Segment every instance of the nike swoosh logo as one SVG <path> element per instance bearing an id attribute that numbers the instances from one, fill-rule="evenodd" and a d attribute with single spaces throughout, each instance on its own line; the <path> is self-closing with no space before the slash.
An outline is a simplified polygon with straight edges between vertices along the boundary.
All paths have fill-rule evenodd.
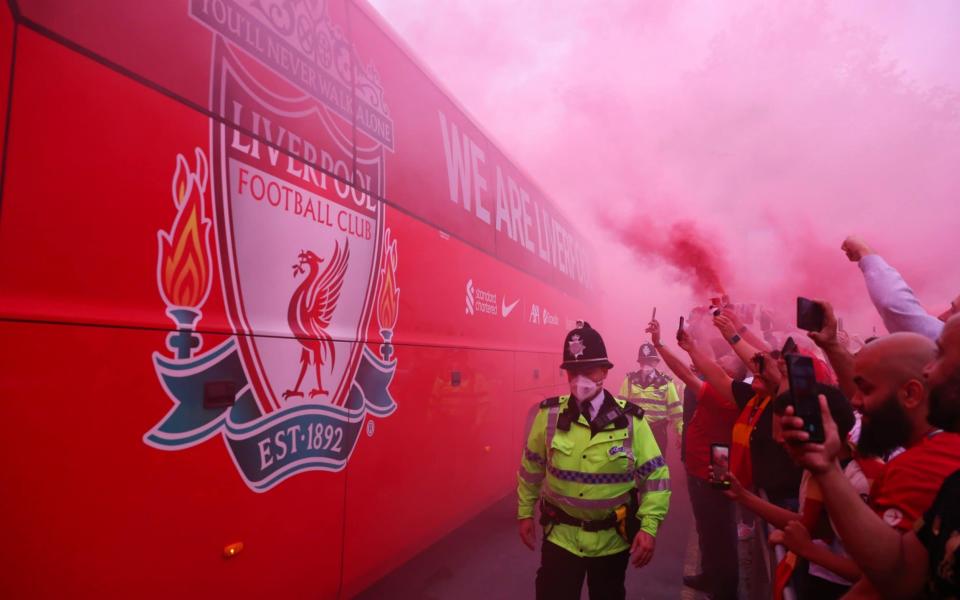
<path id="1" fill-rule="evenodd" d="M 506 305 L 504 298 L 501 301 L 501 311 L 503 318 L 507 318 L 512 312 L 519 302 L 519 299 L 513 302 L 510 306 Z"/>

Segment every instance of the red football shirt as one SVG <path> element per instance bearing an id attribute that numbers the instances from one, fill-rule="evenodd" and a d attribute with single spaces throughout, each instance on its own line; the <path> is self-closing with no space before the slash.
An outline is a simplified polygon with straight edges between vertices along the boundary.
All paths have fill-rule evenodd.
<path id="1" fill-rule="evenodd" d="M 870 504 L 886 523 L 902 531 L 912 530 L 914 524 L 933 503 L 938 491 L 946 478 L 960 468 L 960 433 L 935 432 L 929 435 L 916 445 L 906 450 L 889 462 L 881 475 L 875 482 L 871 491 Z"/>
<path id="2" fill-rule="evenodd" d="M 720 396 L 708 383 L 703 382 L 697 400 L 696 409 L 687 426 L 685 445 L 685 466 L 689 474 L 705 480 L 709 480 L 710 445 L 715 443 L 730 445 L 733 426 L 740 412 L 737 405 Z"/>

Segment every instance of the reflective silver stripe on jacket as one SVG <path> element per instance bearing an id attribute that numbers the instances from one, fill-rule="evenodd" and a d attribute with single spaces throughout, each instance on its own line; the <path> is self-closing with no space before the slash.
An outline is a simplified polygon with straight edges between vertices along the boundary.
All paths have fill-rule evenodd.
<path id="1" fill-rule="evenodd" d="M 650 492 L 670 490 L 670 479 L 648 479 L 642 483 L 641 492 Z"/>
<path id="2" fill-rule="evenodd" d="M 559 411 L 559 405 L 550 406 L 548 413 L 545 440 L 545 445 L 547 453 L 547 459 L 549 460 L 552 454 L 552 441 L 556 432 L 557 423 L 557 419 Z"/>

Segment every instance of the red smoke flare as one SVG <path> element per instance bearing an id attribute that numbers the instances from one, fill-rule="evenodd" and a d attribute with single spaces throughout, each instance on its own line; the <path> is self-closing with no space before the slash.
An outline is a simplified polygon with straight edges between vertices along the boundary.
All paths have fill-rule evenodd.
<path id="1" fill-rule="evenodd" d="M 667 225 L 661 220 L 641 216 L 626 224 L 607 221 L 606 226 L 617 235 L 618 239 L 640 259 L 652 259 L 666 264 L 677 270 L 682 280 L 690 284 L 696 293 L 704 297 L 717 293 L 724 294 L 725 290 L 720 273 L 724 271 L 722 258 L 715 244 L 710 244 L 705 236 L 692 221 L 678 221 Z"/>

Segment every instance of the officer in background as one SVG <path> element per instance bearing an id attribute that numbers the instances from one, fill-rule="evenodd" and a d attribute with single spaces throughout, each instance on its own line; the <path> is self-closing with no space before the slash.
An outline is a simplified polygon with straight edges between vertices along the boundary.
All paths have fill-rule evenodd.
<path id="1" fill-rule="evenodd" d="M 643 408 L 644 416 L 650 427 L 664 457 L 667 452 L 668 428 L 672 425 L 676 430 L 678 447 L 681 443 L 683 428 L 683 406 L 679 398 L 675 384 L 670 377 L 656 369 L 660 359 L 655 347 L 649 343 L 643 343 L 639 348 L 638 358 L 639 370 L 628 373 L 620 389 L 619 398 Z"/>
<path id="2" fill-rule="evenodd" d="M 640 407 L 617 399 L 602 386 L 611 365 L 601 336 L 588 323 L 578 322 L 578 327 L 568 333 L 564 342 L 562 369 L 566 369 L 571 393 L 543 400 L 531 426 L 518 473 L 518 513 L 520 540 L 534 551 L 537 536 L 533 520 L 536 503 L 540 500 L 540 522 L 544 529 L 541 562 L 536 578 L 536 599 L 579 599 L 585 575 L 591 599 L 625 599 L 625 573 L 628 560 L 637 568 L 646 565 L 653 556 L 657 531 L 668 510 L 670 495 L 668 469 Z"/>

